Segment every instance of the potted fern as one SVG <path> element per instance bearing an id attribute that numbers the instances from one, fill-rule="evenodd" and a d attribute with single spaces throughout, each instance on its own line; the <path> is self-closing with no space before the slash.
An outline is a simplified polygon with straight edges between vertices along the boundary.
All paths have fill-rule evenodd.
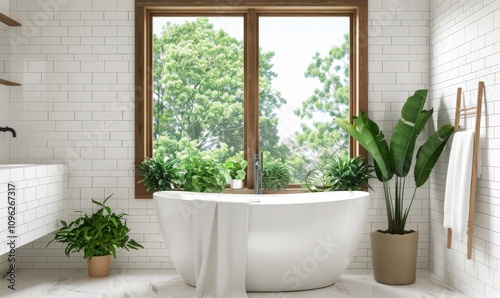
<path id="1" fill-rule="evenodd" d="M 170 190 L 174 190 L 179 188 L 181 183 L 181 171 L 177 165 L 177 160 L 173 159 L 167 159 L 158 154 L 155 158 L 146 157 L 144 161 L 136 165 L 136 172 L 143 178 L 137 183 L 143 183 L 147 191 L 155 190 L 159 191 Z"/>
<path id="2" fill-rule="evenodd" d="M 292 182 L 292 176 L 287 166 L 277 161 L 273 161 L 275 162 L 266 163 L 263 168 L 262 173 L 262 188 L 270 190 L 276 190 L 278 191 L 282 189 L 286 189 L 287 185 Z"/>
<path id="3" fill-rule="evenodd" d="M 86 214 L 69 223 L 61 221 L 62 227 L 54 232 L 55 236 L 53 240 L 48 243 L 47 246 L 55 241 L 66 244 L 65 253 L 68 258 L 71 253 L 83 251 L 84 257 L 87 261 L 89 277 L 104 277 L 109 275 L 110 256 L 116 257 L 116 249 L 136 250 L 144 247 L 128 236 L 130 229 L 126 224 L 125 217 L 126 213 L 115 214 L 106 203 L 113 195 L 109 195 L 102 203 L 92 199 L 92 203 L 100 207 L 98 210 L 89 216 Z"/>
<path id="4" fill-rule="evenodd" d="M 307 174 L 304 186 L 312 192 L 335 191 L 345 191 L 362 190 L 368 188 L 372 189 L 368 182 L 369 179 L 375 177 L 371 174 L 373 171 L 373 167 L 369 165 L 365 164 L 363 156 L 350 157 L 346 155 L 337 155 L 328 162 L 322 167 L 312 170 Z"/>
<path id="5" fill-rule="evenodd" d="M 414 178 L 414 186 L 412 191 L 405 191 L 408 184 L 406 179 L 411 167 L 417 138 L 432 115 L 432 110 L 424 110 L 428 90 L 419 90 L 408 98 L 402 109 L 400 118 L 393 131 L 389 147 L 384 135 L 375 122 L 370 119 L 363 113 L 353 119 L 355 126 L 342 119 L 335 119 L 336 123 L 358 141 L 360 145 L 366 149 L 374 159 L 376 177 L 382 182 L 383 186 L 386 205 L 388 228 L 384 231 L 376 231 L 371 233 L 372 258 L 375 279 L 379 282 L 389 284 L 409 284 L 415 282 L 416 261 L 418 242 L 418 231 L 406 230 L 405 226 L 417 189 L 427 181 L 432 170 L 443 150 L 447 141 L 453 133 L 454 127 L 448 124 L 444 125 L 431 135 L 418 150 L 415 157 Z M 405 199 L 410 200 L 405 205 Z"/>

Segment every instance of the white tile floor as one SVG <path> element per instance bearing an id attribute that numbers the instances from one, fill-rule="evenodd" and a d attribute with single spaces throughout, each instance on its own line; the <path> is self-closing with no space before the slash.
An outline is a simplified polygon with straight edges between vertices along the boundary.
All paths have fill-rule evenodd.
<path id="1" fill-rule="evenodd" d="M 110 276 L 105 278 L 88 278 L 86 270 L 78 269 L 20 269 L 16 278 L 16 291 L 7 288 L 7 279 L 3 278 L 0 290 L 0 297 L 68 297 L 72 298 L 109 297 L 180 297 L 193 297 L 194 288 L 184 283 L 175 270 L 171 269 L 115 269 L 111 270 Z M 275 293 L 247 293 L 250 298 L 303 298 L 342 297 L 446 297 L 466 297 L 457 291 L 448 287 L 433 274 L 426 270 L 417 271 L 417 280 L 415 284 L 404 286 L 390 286 L 377 283 L 373 278 L 371 270 L 349 270 L 341 276 L 340 280 L 335 285 L 317 290 L 297 292 Z"/>

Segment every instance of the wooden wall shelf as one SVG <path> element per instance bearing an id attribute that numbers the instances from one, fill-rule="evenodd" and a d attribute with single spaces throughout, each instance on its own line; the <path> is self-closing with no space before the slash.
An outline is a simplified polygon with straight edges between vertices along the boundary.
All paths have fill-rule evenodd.
<path id="1" fill-rule="evenodd" d="M 14 82 L 2 79 L 0 79 L 0 84 L 10 86 L 21 86 L 21 84 Z"/>
<path id="2" fill-rule="evenodd" d="M 13 26 L 16 27 L 21 26 L 21 24 L 8 16 L 0 12 L 0 22 L 1 22 L 9 26 Z M 14 82 L 8 80 L 0 79 L 0 84 L 10 86 L 21 86 L 21 84 Z"/>
<path id="3" fill-rule="evenodd" d="M 2 13 L 0 13 L 0 22 L 2 22 L 9 26 L 21 26 L 21 24 L 13 19 Z"/>

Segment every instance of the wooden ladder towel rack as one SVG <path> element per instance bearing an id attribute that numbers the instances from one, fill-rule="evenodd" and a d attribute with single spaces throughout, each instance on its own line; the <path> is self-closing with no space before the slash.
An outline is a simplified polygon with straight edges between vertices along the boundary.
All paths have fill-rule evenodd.
<path id="1" fill-rule="evenodd" d="M 461 117 L 467 118 L 466 117 L 475 115 L 475 127 L 473 151 L 472 164 L 472 169 L 470 194 L 469 216 L 467 230 L 467 259 L 471 259 L 472 257 L 473 230 L 474 226 L 475 204 L 476 195 L 477 173 L 478 153 L 480 138 L 480 129 L 482 105 L 482 101 L 484 90 L 484 82 L 480 81 L 479 80 L 478 87 L 477 103 L 468 107 L 461 108 L 462 90 L 459 86 L 457 90 L 455 117 L 455 133 L 459 130 Z M 452 234 L 452 229 L 448 227 L 447 234 L 447 249 L 451 248 Z"/>

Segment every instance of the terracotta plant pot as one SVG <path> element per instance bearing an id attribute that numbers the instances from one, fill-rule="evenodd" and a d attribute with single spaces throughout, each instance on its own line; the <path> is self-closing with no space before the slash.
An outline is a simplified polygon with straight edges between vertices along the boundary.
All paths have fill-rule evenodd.
<path id="1" fill-rule="evenodd" d="M 105 277 L 109 275 L 110 261 L 110 255 L 105 255 L 107 256 L 94 256 L 91 260 L 87 260 L 88 272 L 88 276 L 91 277 L 97 278 L 101 277 Z"/>
<path id="2" fill-rule="evenodd" d="M 395 285 L 403 285 L 415 283 L 416 273 L 416 263 L 418 244 L 418 231 L 400 235 L 388 234 L 376 231 L 370 234 L 371 241 L 372 259 L 375 280 L 380 283 Z"/>

